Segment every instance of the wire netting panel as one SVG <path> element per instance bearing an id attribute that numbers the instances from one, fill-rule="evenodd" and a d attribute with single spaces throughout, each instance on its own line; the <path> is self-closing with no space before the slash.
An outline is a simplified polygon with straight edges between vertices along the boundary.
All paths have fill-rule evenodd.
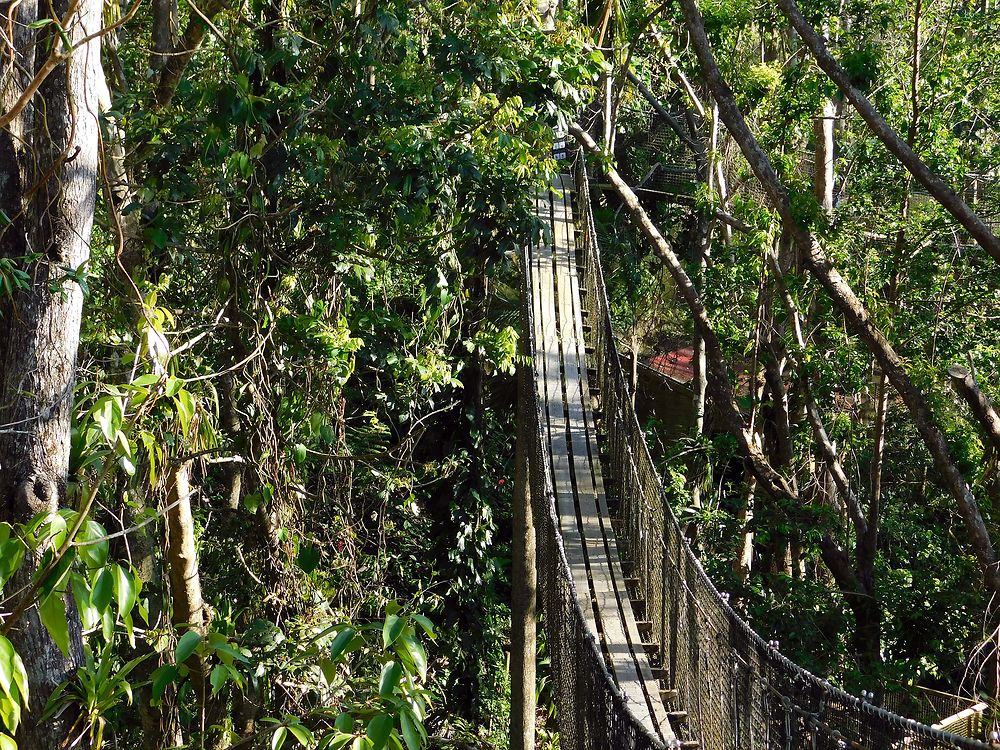
<path id="1" fill-rule="evenodd" d="M 576 158 L 578 249 L 584 270 L 583 288 L 587 289 L 593 352 L 591 386 L 603 414 L 601 443 L 606 450 L 609 469 L 605 477 L 613 515 L 617 516 L 619 554 L 634 567 L 647 620 L 660 649 L 664 688 L 676 691 L 675 704 L 688 713 L 686 732 L 706 750 L 818 750 L 846 748 L 872 750 L 987 749 L 985 743 L 944 732 L 889 712 L 850 695 L 795 665 L 752 631 L 714 587 L 691 550 L 668 503 L 637 418 L 616 347 L 591 208 L 590 185 L 582 152 Z M 565 559 L 556 560 L 550 555 L 541 562 L 545 578 L 564 577 L 547 585 L 564 588 L 565 602 L 574 602 L 571 582 L 565 578 Z M 621 734 L 575 735 L 596 744 L 567 744 L 566 747 L 630 747 L 616 744 Z M 592 649 L 591 660 L 577 663 L 576 679 L 583 668 L 595 676 L 604 667 L 595 643 L 585 640 Z M 553 508 L 538 521 L 557 537 L 544 543 L 560 550 Z M 585 632 L 576 606 L 564 604 L 563 617 L 576 617 L 573 638 Z M 587 690 L 598 697 L 600 686 L 587 684 Z M 546 607 L 561 606 L 547 597 Z M 546 495 L 545 506 L 551 508 L 551 495 Z"/>

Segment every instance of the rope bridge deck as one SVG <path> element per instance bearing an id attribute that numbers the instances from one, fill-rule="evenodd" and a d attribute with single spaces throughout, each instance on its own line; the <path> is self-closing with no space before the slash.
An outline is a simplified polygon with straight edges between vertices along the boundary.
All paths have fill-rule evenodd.
<path id="1" fill-rule="evenodd" d="M 990 746 L 900 717 L 848 694 L 795 665 L 759 637 L 716 590 L 691 551 L 667 501 L 633 408 L 614 338 L 590 206 L 590 186 L 582 156 L 578 154 L 576 176 L 559 175 L 534 200 L 542 230 L 525 251 L 523 318 L 535 377 L 524 380 L 534 442 L 530 454 L 531 491 L 538 538 L 539 578 L 562 750 L 696 748 L 708 750 L 894 750 L 950 748 L 984 750 Z"/>

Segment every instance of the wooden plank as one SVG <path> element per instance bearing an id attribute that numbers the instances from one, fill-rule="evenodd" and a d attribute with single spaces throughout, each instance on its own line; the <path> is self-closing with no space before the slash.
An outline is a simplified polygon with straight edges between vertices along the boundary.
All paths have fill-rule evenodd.
<path id="1" fill-rule="evenodd" d="M 540 349 L 534 355 L 541 360 L 544 380 L 541 389 L 547 420 L 547 430 L 557 508 L 561 519 L 573 505 L 573 490 L 568 457 L 565 404 L 563 399 L 561 367 L 555 304 L 553 300 L 555 281 L 553 259 L 551 209 L 551 193 L 547 191 L 538 200 L 537 209 L 548 228 L 548 237 L 544 237 L 538 249 L 536 261 L 539 294 L 536 298 L 536 314 L 540 321 L 541 336 L 539 340 Z M 577 597 L 587 625 L 595 633 L 599 632 L 593 607 L 582 541 L 575 526 L 561 526 L 567 559 L 577 593 Z"/>
<path id="2" fill-rule="evenodd" d="M 620 686 L 633 704 L 639 716 L 666 739 L 675 738 L 659 693 L 659 684 L 654 676 L 637 627 L 622 572 L 613 530 L 610 523 L 600 471 L 586 375 L 587 366 L 575 248 L 570 187 L 566 178 L 560 175 L 559 186 L 563 194 L 554 210 L 554 240 L 557 257 L 557 283 L 560 287 L 560 329 L 573 461 L 581 525 L 600 615 L 612 664 Z"/>

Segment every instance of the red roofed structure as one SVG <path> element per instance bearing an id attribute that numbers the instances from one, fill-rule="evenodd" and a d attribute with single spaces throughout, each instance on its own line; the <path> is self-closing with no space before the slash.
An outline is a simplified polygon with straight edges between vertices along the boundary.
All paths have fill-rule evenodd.
<path id="1" fill-rule="evenodd" d="M 694 351 L 692 347 L 685 347 L 663 354 L 655 355 L 649 358 L 647 363 L 650 368 L 680 383 L 689 384 L 694 378 L 694 368 L 693 359 Z"/>

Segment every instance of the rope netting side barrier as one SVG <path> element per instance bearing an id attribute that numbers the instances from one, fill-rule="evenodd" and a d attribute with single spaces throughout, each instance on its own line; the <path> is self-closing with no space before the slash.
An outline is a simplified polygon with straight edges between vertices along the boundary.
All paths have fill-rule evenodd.
<path id="1" fill-rule="evenodd" d="M 619 518 L 618 543 L 620 556 L 631 562 L 638 585 L 637 597 L 659 647 L 663 680 L 677 707 L 687 712 L 687 733 L 706 750 L 772 749 L 777 750 L 889 750 L 947 748 L 985 749 L 990 746 L 904 718 L 851 695 L 794 664 L 752 630 L 713 585 L 693 553 L 670 507 L 632 404 L 629 387 L 616 347 L 591 206 L 590 184 L 582 152 L 576 158 L 578 245 L 582 258 L 594 356 L 591 387 L 600 397 L 602 440 L 607 456 L 606 486 L 613 515 Z M 582 626 L 573 608 L 572 584 L 565 576 L 565 559 L 558 559 L 558 525 L 544 518 L 538 534 L 557 535 L 539 542 L 541 572 L 548 585 L 545 590 L 546 616 L 554 611 L 558 622 L 550 623 L 550 648 L 561 638 L 580 639 Z M 569 665 L 564 647 L 557 664 L 553 647 L 553 674 L 565 685 L 560 670 L 588 678 L 602 670 L 596 645 L 584 638 L 588 646 L 582 660 Z M 564 747 L 631 747 L 635 745 L 588 741 L 592 734 Z M 589 710 L 560 691 L 560 700 L 569 700 L 571 718 L 578 709 Z M 586 690 L 600 696 L 600 687 L 587 685 Z M 567 710 L 559 703 L 560 716 Z"/>
<path id="2" fill-rule="evenodd" d="M 558 713 L 559 743 L 560 750 L 587 750 L 599 748 L 646 750 L 663 750 L 664 746 L 631 712 L 622 693 L 608 670 L 599 644 L 588 628 L 579 604 L 560 530 L 543 402 L 538 390 L 541 362 L 535 356 L 533 377 L 519 379 L 524 383 L 520 397 L 528 407 L 521 411 L 521 418 L 530 420 L 526 434 L 535 436 L 530 445 L 529 478 L 536 537 L 538 579 L 554 695 Z M 529 247 L 524 265 L 522 323 L 528 339 L 528 351 L 538 354 L 541 343 L 536 340 L 532 292 L 534 272 L 531 260 L 533 247 Z"/>

